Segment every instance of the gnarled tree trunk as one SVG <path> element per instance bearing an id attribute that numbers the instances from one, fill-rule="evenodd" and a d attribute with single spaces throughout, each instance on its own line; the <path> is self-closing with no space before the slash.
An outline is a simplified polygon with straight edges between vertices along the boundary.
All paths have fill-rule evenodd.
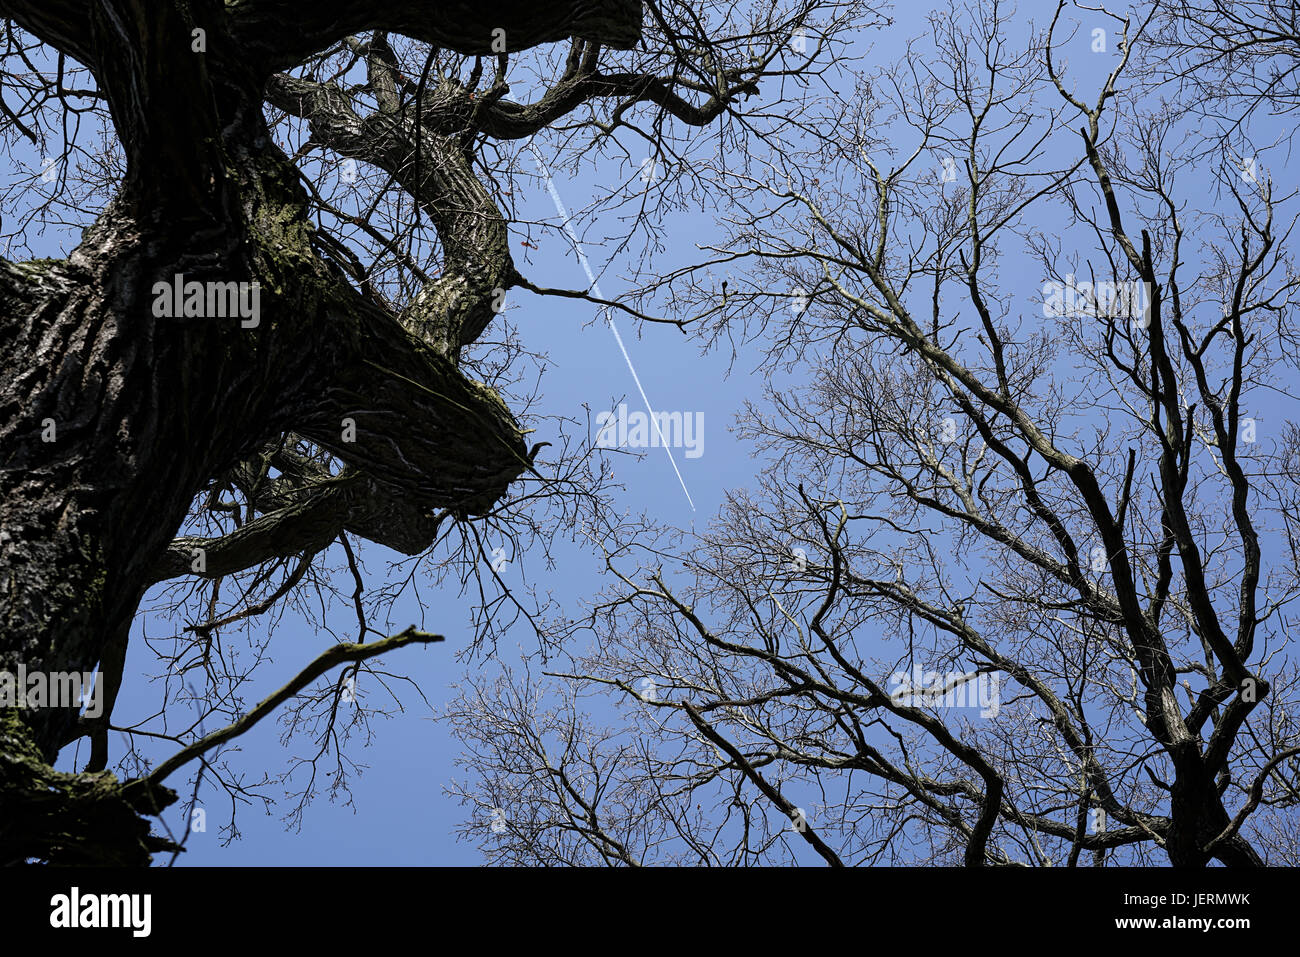
<path id="1" fill-rule="evenodd" d="M 459 372 L 456 352 L 479 335 L 492 315 L 488 299 L 513 273 L 500 220 L 485 229 L 472 209 L 438 207 L 439 195 L 482 188 L 467 169 L 439 166 L 413 187 L 439 227 L 449 267 L 406 316 L 395 316 L 350 286 L 336 268 L 316 256 L 297 170 L 269 138 L 261 107 L 270 76 L 356 30 L 382 27 L 465 52 L 487 52 L 499 27 L 513 50 L 574 34 L 625 47 L 639 36 L 640 3 L 625 1 L 479 4 L 177 0 L 109 0 L 91 5 L 62 0 L 0 3 L 0 14 L 91 69 L 107 99 L 129 166 L 123 188 L 67 260 L 0 264 L 0 668 L 90 672 L 107 656 L 121 656 L 137 604 L 147 586 L 185 567 L 187 542 L 168 546 L 202 485 L 288 430 L 329 449 L 348 469 L 291 504 L 294 521 L 276 524 L 272 543 L 250 528 L 212 558 L 242 568 L 260 555 L 328 541 L 346 527 L 412 552 L 431 541 L 433 509 L 476 515 L 490 507 L 529 463 L 519 426 L 497 393 Z M 132 822 L 175 797 L 161 789 L 119 786 L 107 774 L 58 775 L 50 767 L 62 746 L 82 732 L 74 708 L 41 708 L 6 714 L 0 745 L 0 859 L 142 863 L 162 844 Z M 157 317 L 154 285 L 184 281 L 258 283 L 258 317 Z M 396 132 L 379 144 L 396 168 L 406 164 L 415 144 Z M 270 92 L 290 99 L 300 92 L 280 79 Z M 206 51 L 195 52 L 195 30 L 204 30 Z"/>

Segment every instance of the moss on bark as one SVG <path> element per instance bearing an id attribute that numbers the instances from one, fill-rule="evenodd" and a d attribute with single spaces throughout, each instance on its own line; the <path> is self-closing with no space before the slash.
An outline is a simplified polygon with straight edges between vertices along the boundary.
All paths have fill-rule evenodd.
<path id="1" fill-rule="evenodd" d="M 18 709 L 0 708 L 0 865 L 37 861 L 57 865 L 148 866 L 153 853 L 177 849 L 170 840 L 154 834 L 145 815 L 158 813 L 177 799 L 174 791 L 162 787 L 146 789 L 141 781 L 120 782 L 111 772 L 71 773 L 57 771 L 45 761 Z"/>

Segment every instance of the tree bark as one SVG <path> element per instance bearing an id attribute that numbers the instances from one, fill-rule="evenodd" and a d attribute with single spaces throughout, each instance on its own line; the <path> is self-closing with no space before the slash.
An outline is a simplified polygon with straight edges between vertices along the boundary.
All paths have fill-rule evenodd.
<path id="1" fill-rule="evenodd" d="M 124 188 L 67 260 L 0 264 L 0 534 L 0 668 L 87 672 L 125 641 L 144 589 L 177 570 L 171 540 L 203 484 L 285 432 L 294 431 L 334 453 L 349 466 L 348 476 L 296 508 L 413 549 L 433 535 L 429 517 L 436 508 L 467 516 L 489 510 L 529 462 L 515 417 L 493 390 L 460 374 L 453 351 L 435 346 L 356 291 L 313 251 L 306 196 L 292 162 L 272 143 L 261 110 L 267 76 L 355 30 L 381 25 L 468 52 L 490 45 L 495 26 L 506 24 L 513 49 L 583 30 L 617 45 L 636 41 L 640 3 L 561 3 L 559 11 L 521 4 L 319 3 L 111 0 L 95 5 L 46 0 L 0 5 L 1 14 L 90 67 L 105 94 L 129 164 Z M 76 707 L 23 709 L 21 723 L 7 723 L 0 759 L 0 860 L 40 857 L 143 864 L 156 846 L 135 829 L 106 824 L 170 799 L 96 781 L 96 800 L 114 806 L 113 814 L 81 816 L 66 827 L 48 822 L 53 788 L 72 809 L 87 781 L 34 767 L 35 754 L 49 766 L 76 730 Z M 235 318 L 156 317 L 154 283 L 185 280 L 259 283 L 261 311 L 255 326 Z M 427 322 L 448 329 L 475 320 L 455 335 L 455 348 L 476 337 L 490 317 L 480 300 L 509 261 L 503 250 L 485 260 L 472 247 L 456 266 L 466 295 L 421 304 Z M 322 545 L 321 525 L 299 522 L 303 542 Z M 206 30 L 206 54 L 191 49 L 197 28 Z"/>

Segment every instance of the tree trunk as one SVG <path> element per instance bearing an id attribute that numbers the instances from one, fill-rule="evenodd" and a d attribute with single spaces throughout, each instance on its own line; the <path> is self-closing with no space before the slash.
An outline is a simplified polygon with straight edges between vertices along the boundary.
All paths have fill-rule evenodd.
<path id="1" fill-rule="evenodd" d="M 190 504 L 206 482 L 288 430 L 314 441 L 366 475 L 361 487 L 417 516 L 441 508 L 474 515 L 489 508 L 529 463 L 519 426 L 496 392 L 461 375 L 455 362 L 355 290 L 313 251 L 306 196 L 291 161 L 271 142 L 262 113 L 263 86 L 270 72 L 355 30 L 397 17 L 418 37 L 487 48 L 504 11 L 519 14 L 512 49 L 587 29 L 625 45 L 638 35 L 639 3 L 566 4 L 542 18 L 500 3 L 449 12 L 434 4 L 315 3 L 308 9 L 267 0 L 230 9 L 214 0 L 190 3 L 114 0 L 89 8 L 62 0 L 5 4 L 5 16 L 90 66 L 106 96 L 129 163 L 124 188 L 67 260 L 0 264 L 0 564 L 0 668 L 87 673 L 125 641 L 143 591 L 154 581 Z M 161 844 L 140 827 L 120 824 L 175 797 L 114 784 L 110 775 L 59 775 L 50 768 L 61 747 L 80 734 L 76 707 L 23 709 L 21 723 L 6 717 L 0 751 L 0 858 L 143 864 Z M 155 314 L 155 283 L 170 283 L 191 281 L 258 284 L 258 317 L 170 317 Z M 195 54 L 191 34 L 206 29 L 206 52 Z"/>

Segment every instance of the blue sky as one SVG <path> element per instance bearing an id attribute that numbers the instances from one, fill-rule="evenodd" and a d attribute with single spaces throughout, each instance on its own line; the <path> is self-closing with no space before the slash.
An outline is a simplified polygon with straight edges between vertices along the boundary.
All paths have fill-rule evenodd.
<path id="1" fill-rule="evenodd" d="M 298 830 L 286 829 L 281 807 L 265 813 L 259 804 L 240 806 L 236 822 L 242 837 L 222 847 L 219 829 L 229 818 L 229 797 L 205 781 L 197 805 L 205 810 L 207 831 L 191 833 L 178 865 L 478 864 L 482 859 L 472 844 L 456 841 L 452 832 L 467 813 L 442 790 L 459 748 L 416 696 L 405 696 L 408 712 L 378 724 L 369 746 L 350 745 L 349 756 L 368 769 L 351 780 L 354 807 L 332 806 L 324 796 L 311 803 Z M 696 507 L 693 512 L 664 449 L 648 449 L 640 460 L 624 454 L 615 455 L 617 479 L 626 486 L 622 505 L 686 529 L 708 518 L 721 502 L 724 489 L 743 484 L 754 473 L 749 454 L 730 433 L 731 419 L 757 386 L 743 360 L 729 369 L 731 355 L 701 355 L 698 346 L 674 327 L 652 323 L 640 328 L 627 316 L 614 320 L 654 408 L 703 414 L 704 454 L 694 459 L 675 449 L 676 462 Z M 537 296 L 520 289 L 512 293 L 505 317 L 519 323 L 526 344 L 548 353 L 551 365 L 541 382 L 538 412 L 582 418 L 625 402 L 630 410 L 644 408 L 622 352 L 598 307 L 585 302 Z M 425 616 L 412 601 L 399 601 L 392 617 L 393 632 L 412 623 L 447 636 L 446 644 L 401 649 L 383 659 L 387 669 L 416 675 L 435 707 L 450 696 L 450 685 L 466 671 L 453 655 L 470 643 L 463 598 L 451 588 L 428 598 L 435 611 Z M 269 658 L 243 696 L 249 706 L 286 681 L 333 640 L 290 614 L 277 626 Z M 124 725 L 155 712 L 159 693 L 140 674 L 150 655 L 140 637 L 173 634 L 177 624 L 145 613 L 136 624 L 127 663 L 128 675 L 115 712 L 115 724 Z M 562 547 L 556 569 L 548 571 L 530 555 L 526 582 L 572 605 L 601 586 L 595 558 L 571 547 Z M 275 720 L 269 719 L 238 740 L 233 764 L 253 778 L 284 768 L 288 756 L 308 749 L 305 740 L 287 749 L 280 744 Z M 584 289 L 587 279 L 577 256 L 552 234 L 521 268 L 537 284 Z M 621 293 L 617 266 L 600 245 L 583 245 L 607 297 Z M 690 243 L 711 225 L 703 216 L 676 215 L 667 233 Z M 594 182 L 569 182 L 557 171 L 556 187 L 570 208 L 589 202 Z M 536 648 L 536 637 L 520 626 L 498 650 L 503 659 Z M 381 577 L 385 561 L 403 557 L 366 542 L 362 553 L 371 572 Z M 559 222 L 549 196 L 542 190 L 530 203 L 529 216 Z M 178 804 L 165 817 L 179 835 L 185 819 Z M 189 790 L 180 774 L 170 781 L 188 805 Z M 168 756 L 171 746 L 148 747 L 142 749 L 156 760 Z M 513 584 L 525 584 L 514 563 L 502 575 Z M 533 440 L 555 438 L 539 432 Z"/>
<path id="2" fill-rule="evenodd" d="M 321 796 L 309 806 L 298 829 L 286 828 L 282 817 L 288 807 L 239 806 L 237 822 L 242 837 L 222 847 L 219 830 L 229 817 L 230 799 L 208 780 L 200 791 L 198 804 L 206 813 L 206 831 L 191 833 L 178 865 L 409 865 L 482 863 L 477 849 L 453 834 L 467 812 L 442 789 L 456 771 L 457 743 L 415 695 L 405 695 L 406 712 L 374 724 L 376 733 L 366 747 L 351 746 L 350 757 L 368 767 L 351 781 L 353 806 L 337 806 Z M 617 479 L 626 487 L 619 500 L 626 509 L 686 529 L 705 525 L 721 503 L 727 489 L 751 485 L 759 464 L 730 429 L 745 400 L 760 401 L 766 374 L 758 350 L 701 352 L 698 343 L 669 325 L 643 325 L 616 313 L 615 322 L 654 408 L 703 414 L 704 454 L 694 459 L 675 448 L 676 464 L 695 504 L 692 510 L 663 449 L 649 449 L 641 460 L 614 455 Z M 550 364 L 540 384 L 538 413 L 582 418 L 625 401 L 631 411 L 643 405 L 617 342 L 594 304 L 513 292 L 507 314 L 528 347 L 546 351 Z M 474 596 L 446 589 L 427 596 L 428 614 L 405 596 L 395 607 L 392 632 L 413 623 L 446 636 L 446 644 L 403 649 L 383 659 L 388 670 L 416 675 L 434 707 L 446 702 L 466 666 L 455 658 L 469 644 L 466 603 Z M 280 622 L 267 661 L 243 696 L 249 705 L 281 685 L 332 641 L 290 613 Z M 554 569 L 528 555 L 526 584 L 552 593 L 570 611 L 602 586 L 595 557 L 568 546 L 558 549 Z M 159 692 L 142 677 L 150 653 L 139 637 L 173 633 L 177 626 L 146 613 L 137 621 L 127 662 L 127 679 L 114 719 L 121 725 L 155 712 Z M 309 747 L 305 739 L 283 748 L 275 720 L 268 720 L 238 741 L 229 761 L 252 779 L 281 770 L 290 756 Z M 520 269 L 540 285 L 583 289 L 588 282 L 578 257 L 552 230 Z M 880 66 L 903 48 L 902 40 L 926 32 L 925 7 L 901 6 L 890 11 L 894 25 L 858 36 L 864 69 Z M 712 210 L 667 215 L 665 263 L 697 256 L 696 245 L 718 235 Z M 1090 101 L 1094 84 L 1114 62 L 1111 55 L 1093 56 L 1086 27 L 1064 48 L 1081 93 Z M 557 171 L 554 185 L 569 208 L 583 207 L 598 190 L 628 175 L 612 163 L 573 180 Z M 625 266 L 603 245 L 589 244 L 584 249 L 607 297 L 616 298 L 624 291 Z M 521 626 L 497 649 L 503 662 L 533 649 L 536 639 Z M 550 197 L 540 189 L 527 200 L 526 217 L 557 221 Z M 377 584 L 389 554 L 378 546 L 365 545 L 366 561 Z M 1038 286 L 1038 265 L 1018 277 L 1027 297 Z M 1054 4 L 1025 4 L 1025 15 L 1044 21 Z M 178 834 L 185 824 L 178 804 L 165 818 Z M 157 761 L 172 752 L 169 745 L 144 749 Z M 517 581 L 524 562 L 516 560 L 504 575 Z M 1003 274 L 1015 277 L 1021 264 L 1004 263 Z M 50 245 L 37 253 L 56 255 L 52 240 Z M 360 694 L 379 693 L 362 685 Z"/>

